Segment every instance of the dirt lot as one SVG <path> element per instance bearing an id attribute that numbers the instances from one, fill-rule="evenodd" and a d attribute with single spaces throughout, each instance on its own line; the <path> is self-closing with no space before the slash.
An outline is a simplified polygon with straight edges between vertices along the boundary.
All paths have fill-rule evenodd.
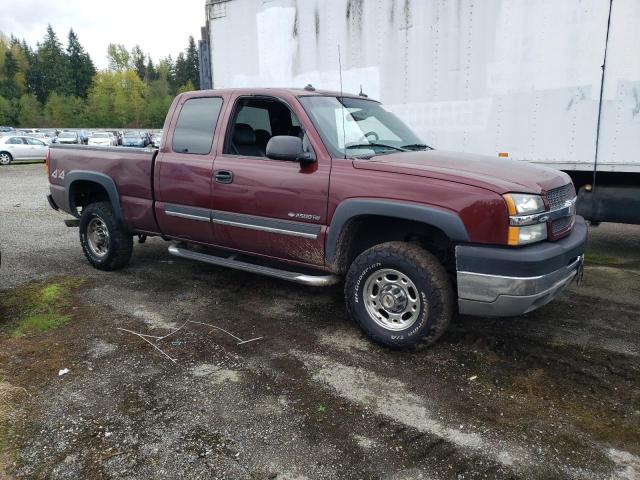
<path id="1" fill-rule="evenodd" d="M 89 267 L 80 250 L 76 229 L 65 228 L 62 215 L 49 209 L 44 197 L 48 188 L 41 164 L 0 167 L 0 288 L 0 478 L 167 478 L 298 479 L 350 478 L 427 479 L 523 478 L 640 479 L 640 227 L 605 225 L 592 229 L 584 286 L 574 286 L 556 302 L 526 317 L 500 320 L 460 317 L 437 346 L 413 353 L 402 353 L 373 346 L 346 317 L 340 287 L 318 290 L 172 258 L 164 241 L 153 239 L 136 247 L 131 267 L 116 273 L 102 273 Z M 189 320 L 194 322 L 157 344 L 175 363 L 138 337 L 119 328 L 162 337 Z M 263 337 L 247 344 L 201 323 L 223 328 L 243 340 Z"/>

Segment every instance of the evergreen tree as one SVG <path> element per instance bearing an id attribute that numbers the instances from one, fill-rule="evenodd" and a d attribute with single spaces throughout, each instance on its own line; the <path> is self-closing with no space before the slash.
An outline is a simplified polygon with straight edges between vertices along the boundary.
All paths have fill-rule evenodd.
<path id="1" fill-rule="evenodd" d="M 195 42 L 193 36 L 189 36 L 188 45 L 186 56 L 186 67 L 185 65 L 187 80 L 188 82 L 190 80 L 195 87 L 195 89 L 200 89 L 200 73 L 198 51 L 196 47 Z"/>
<path id="2" fill-rule="evenodd" d="M 144 81 L 148 84 L 158 79 L 158 76 L 153 62 L 150 56 L 148 58 L 147 64 L 145 68 L 145 74 Z"/>
<path id="3" fill-rule="evenodd" d="M 175 65 L 175 86 L 180 87 L 186 84 L 189 79 L 186 58 L 184 52 L 180 52 L 176 60 Z"/>
<path id="4" fill-rule="evenodd" d="M 80 43 L 75 32 L 71 29 L 68 36 L 68 41 L 67 52 L 71 76 L 73 80 L 73 94 L 78 97 L 86 97 L 88 90 L 91 85 L 92 79 L 96 72 L 93 62 Z"/>
<path id="5" fill-rule="evenodd" d="M 75 89 L 75 82 L 72 81 L 70 70 L 69 60 L 63 49 L 61 44 L 51 26 L 49 25 L 43 42 L 38 49 L 38 69 L 41 76 L 42 88 L 42 92 L 38 92 L 38 100 L 43 102 L 49 94 L 55 91 L 62 94 L 72 94 Z"/>
<path id="6" fill-rule="evenodd" d="M 146 70 L 145 59 L 145 55 L 138 44 L 132 50 L 130 55 L 131 61 L 131 67 L 134 69 L 141 80 L 145 80 Z"/>
<path id="7" fill-rule="evenodd" d="M 23 40 L 21 46 L 28 64 L 28 68 L 26 78 L 26 87 L 27 91 L 34 93 L 40 98 L 39 92 L 43 90 L 42 86 L 41 77 L 39 71 L 38 55 L 34 50 L 29 47 L 25 40 Z"/>
<path id="8" fill-rule="evenodd" d="M 18 70 L 18 65 L 16 59 L 15 59 L 11 50 L 7 50 L 4 56 L 4 60 L 2 70 L 2 76 L 3 80 L 0 86 L 0 95 L 1 95 L 7 98 L 15 98 L 20 96 L 15 77 Z"/>

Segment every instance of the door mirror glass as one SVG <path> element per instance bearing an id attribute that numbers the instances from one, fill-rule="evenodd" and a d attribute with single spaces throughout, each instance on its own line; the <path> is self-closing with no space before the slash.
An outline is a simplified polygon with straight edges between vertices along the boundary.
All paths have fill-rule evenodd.
<path id="1" fill-rule="evenodd" d="M 315 162 L 315 157 L 312 153 L 304 151 L 302 140 L 296 136 L 286 136 L 282 135 L 272 137 L 267 144 L 266 149 L 266 154 L 269 159 L 279 160 L 298 161 L 302 164 L 309 164 Z"/>

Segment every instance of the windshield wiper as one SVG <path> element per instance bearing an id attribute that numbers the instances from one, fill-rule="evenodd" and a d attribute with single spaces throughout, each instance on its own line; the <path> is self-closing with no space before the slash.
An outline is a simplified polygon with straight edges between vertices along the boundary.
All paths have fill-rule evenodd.
<path id="1" fill-rule="evenodd" d="M 404 148 L 398 147 L 397 147 L 385 144 L 375 143 L 368 143 L 364 144 L 354 144 L 345 146 L 345 149 L 359 149 L 371 147 L 375 147 L 392 149 L 398 151 L 405 152 L 409 151 Z"/>
<path id="2" fill-rule="evenodd" d="M 425 144 L 418 144 L 420 143 L 416 144 L 403 145 L 402 148 L 407 149 L 426 149 L 433 150 L 433 147 L 431 147 Z"/>

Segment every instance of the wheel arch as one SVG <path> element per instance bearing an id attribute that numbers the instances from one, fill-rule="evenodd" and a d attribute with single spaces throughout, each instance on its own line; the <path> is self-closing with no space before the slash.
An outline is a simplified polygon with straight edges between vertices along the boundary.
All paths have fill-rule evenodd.
<path id="1" fill-rule="evenodd" d="M 340 204 L 334 214 L 328 232 L 326 244 L 326 262 L 332 271 L 339 273 L 345 273 L 351 262 L 361 252 L 377 244 L 395 240 L 408 241 L 415 241 L 434 253 L 441 249 L 443 257 L 453 253 L 452 246 L 458 242 L 468 242 L 469 238 L 463 222 L 456 213 L 436 207 L 408 202 L 376 199 L 349 199 Z M 444 264 L 447 258 L 441 258 Z M 424 241 L 431 245 L 423 245 Z"/>
<path id="2" fill-rule="evenodd" d="M 120 222 L 124 221 L 118 192 L 115 183 L 112 178 L 105 174 L 97 172 L 75 170 L 67 173 L 64 180 L 70 209 L 77 218 L 79 216 L 77 207 L 83 207 L 94 201 L 109 201 L 116 217 Z"/>

